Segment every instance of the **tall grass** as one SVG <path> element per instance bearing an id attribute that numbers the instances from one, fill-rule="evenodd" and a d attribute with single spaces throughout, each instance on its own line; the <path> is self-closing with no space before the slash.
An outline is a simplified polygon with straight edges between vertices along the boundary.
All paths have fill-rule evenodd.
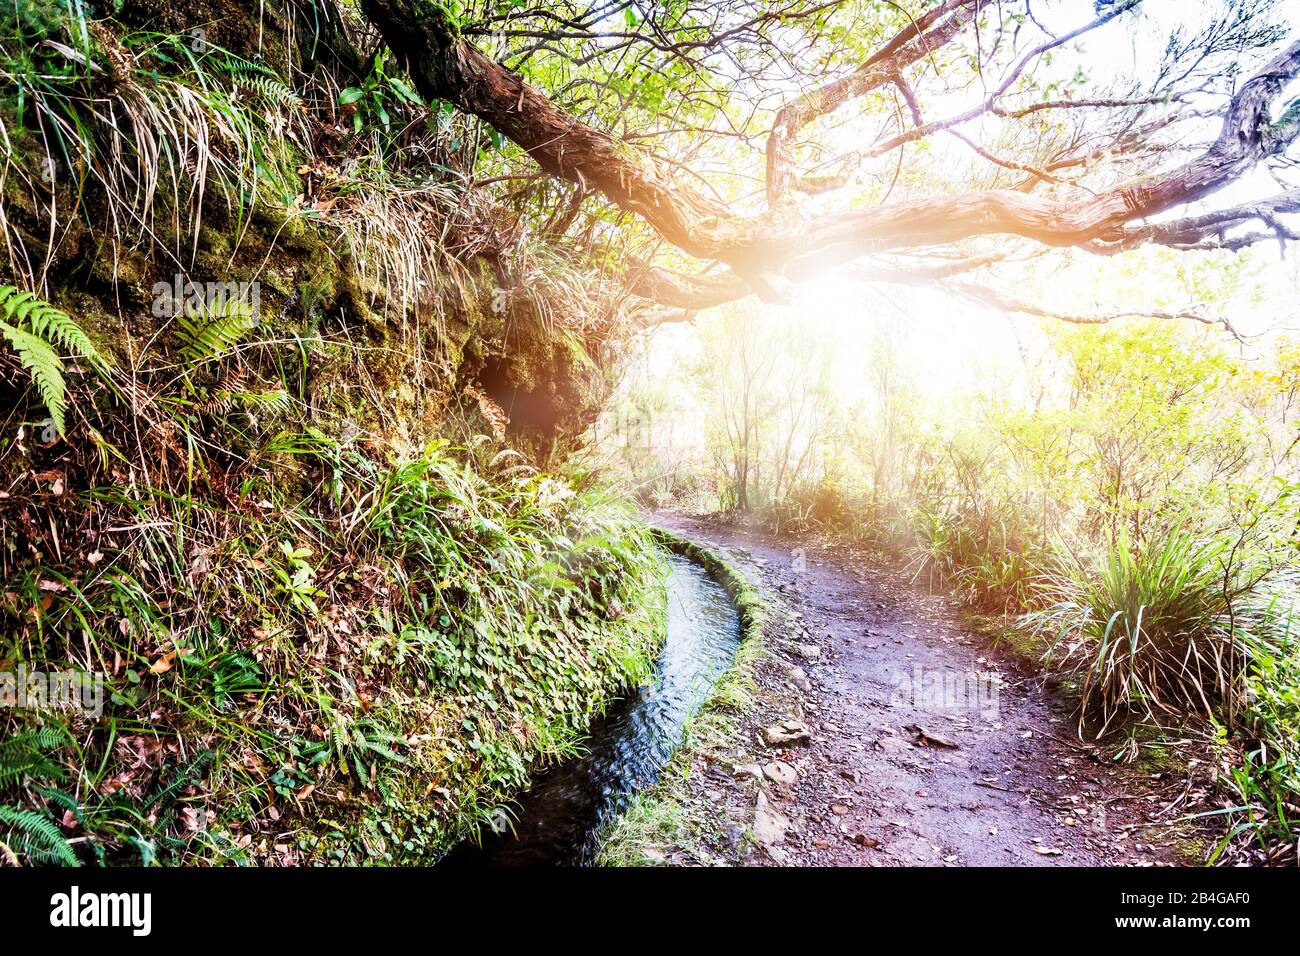
<path id="1" fill-rule="evenodd" d="M 1118 717 L 1199 714 L 1207 719 L 1221 713 L 1232 719 L 1240 713 L 1245 697 L 1246 662 L 1278 644 L 1277 619 L 1257 594 L 1266 571 L 1242 558 L 1232 540 L 1202 539 L 1176 527 L 1136 544 L 1122 535 L 1087 557 L 1069 556 L 1039 575 L 1034 587 L 1045 608 L 1026 614 L 1021 625 L 1051 637 L 1050 654 L 1079 678 L 1082 712 L 1100 719 L 1100 734 Z"/>
<path id="2" fill-rule="evenodd" d="M 914 544 L 910 549 L 913 578 L 925 577 L 932 588 L 938 581 L 952 589 L 965 604 L 980 610 L 1005 614 L 1014 612 L 1027 603 L 1036 569 L 1045 558 L 1045 552 L 1032 533 L 1011 516 L 987 516 L 919 510 L 912 518 Z"/>

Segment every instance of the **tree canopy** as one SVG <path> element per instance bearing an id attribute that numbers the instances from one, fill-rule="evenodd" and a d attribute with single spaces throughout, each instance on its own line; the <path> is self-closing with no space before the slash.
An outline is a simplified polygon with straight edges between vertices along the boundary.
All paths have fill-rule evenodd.
<path id="1" fill-rule="evenodd" d="M 1007 309 L 1085 321 L 1107 318 L 1063 314 L 960 276 L 1006 257 L 1074 247 L 1105 256 L 1153 243 L 1184 250 L 1239 249 L 1265 239 L 1296 237 L 1284 216 L 1297 211 L 1300 194 L 1285 178 L 1300 125 L 1300 99 L 1290 99 L 1300 53 L 1271 0 L 1223 0 L 1194 23 L 1185 14 L 1142 1 L 1049 4 L 971 0 L 896 3 L 877 0 L 749 0 L 442 5 L 429 0 L 362 0 L 361 7 L 423 93 L 480 118 L 520 148 L 546 176 L 572 184 L 576 204 L 593 195 L 654 230 L 629 277 L 632 292 L 663 305 L 694 310 L 755 294 L 770 302 L 788 302 L 792 284 L 848 263 L 868 281 L 945 283 L 953 292 Z M 1142 69 L 1131 70 L 1096 54 L 1127 42 L 1151 54 Z M 1274 175 L 1273 192 L 1236 200 L 1229 188 L 1262 169 Z"/>

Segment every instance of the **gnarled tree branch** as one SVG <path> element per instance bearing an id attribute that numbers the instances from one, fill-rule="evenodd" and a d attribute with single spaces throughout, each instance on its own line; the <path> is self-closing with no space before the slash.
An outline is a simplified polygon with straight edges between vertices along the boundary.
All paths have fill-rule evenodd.
<path id="1" fill-rule="evenodd" d="M 639 288 L 660 301 L 689 308 L 702 301 L 726 301 L 753 290 L 771 300 L 784 300 L 788 283 L 864 255 L 947 244 L 982 236 L 1015 235 L 1047 245 L 1101 247 L 1161 240 L 1160 229 L 1139 221 L 1204 198 L 1291 144 L 1300 130 L 1300 103 L 1292 103 L 1274 123 L 1269 113 L 1283 86 L 1300 72 L 1300 42 L 1291 44 L 1261 71 L 1243 83 L 1227 105 L 1220 135 L 1205 152 L 1182 165 L 1076 199 L 1047 198 L 1013 190 L 988 190 L 811 215 L 782 200 L 755 216 L 740 216 L 675 178 L 670 166 L 564 113 L 545 95 L 482 54 L 461 37 L 432 0 L 363 0 L 363 7 L 426 97 L 444 99 L 487 122 L 521 147 L 547 172 L 602 194 L 621 209 L 641 217 L 671 243 L 693 256 L 726 264 L 731 270 L 722 277 L 690 281 L 644 270 Z M 951 40 L 977 12 L 983 0 L 949 0 L 918 19 L 853 74 L 795 101 L 777 122 L 778 147 L 769 146 L 769 183 L 788 180 L 782 152 L 798 129 L 853 97 L 895 80 L 901 68 Z M 1087 26 L 1029 51 L 979 110 L 988 113 L 1031 57 L 1133 7 L 1129 0 Z M 1195 245 L 1216 231 L 1213 223 L 1191 244 Z"/>

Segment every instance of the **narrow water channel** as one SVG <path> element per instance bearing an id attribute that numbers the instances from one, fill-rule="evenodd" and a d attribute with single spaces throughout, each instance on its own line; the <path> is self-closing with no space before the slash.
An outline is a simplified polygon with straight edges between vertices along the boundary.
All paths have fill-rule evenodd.
<path id="1" fill-rule="evenodd" d="M 714 683 L 730 664 L 741 637 L 738 615 L 726 592 L 696 562 L 674 555 L 670 560 L 666 640 L 658 661 L 655 681 L 618 702 L 593 727 L 583 754 L 540 775 L 532 788 L 521 797 L 512 829 L 484 832 L 481 845 L 463 844 L 443 861 L 449 865 L 504 866 L 539 865 L 580 865 L 590 861 L 597 847 L 601 828 L 622 811 L 635 791 L 654 782 L 681 741 L 687 719 L 708 699 Z"/>

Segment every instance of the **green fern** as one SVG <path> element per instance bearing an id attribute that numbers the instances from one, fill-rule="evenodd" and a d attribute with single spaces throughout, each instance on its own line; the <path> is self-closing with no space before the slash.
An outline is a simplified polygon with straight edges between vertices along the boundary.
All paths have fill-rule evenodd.
<path id="1" fill-rule="evenodd" d="M 371 717 L 352 719 L 339 716 L 328 730 L 328 744 L 334 755 L 340 769 L 345 773 L 355 772 L 358 779 L 364 786 L 370 786 L 379 764 L 386 762 L 405 764 L 407 760 L 392 748 L 408 745 L 406 739 L 388 730 Z"/>
<path id="2" fill-rule="evenodd" d="M 10 831 L 3 842 L 13 849 L 26 855 L 29 861 L 38 864 L 56 863 L 74 867 L 80 865 L 74 850 L 55 822 L 48 814 L 29 809 L 0 805 L 0 824 L 8 825 Z"/>
<path id="3" fill-rule="evenodd" d="M 219 311 L 202 311 L 196 316 L 185 315 L 178 321 L 178 333 L 180 340 L 179 354 L 182 359 L 194 363 L 202 362 L 219 356 L 239 343 L 257 323 L 251 303 L 227 298 Z"/>
<path id="4" fill-rule="evenodd" d="M 63 769 L 49 759 L 47 753 L 70 743 L 66 733 L 56 727 L 43 727 L 19 733 L 0 741 L 0 790 L 29 776 L 50 779 L 61 779 L 65 774 Z"/>
<path id="5" fill-rule="evenodd" d="M 0 285 L 0 336 L 7 340 L 31 378 L 48 410 L 59 436 L 64 434 L 67 404 L 65 368 L 57 350 L 61 348 L 87 359 L 98 366 L 103 361 L 84 330 L 66 313 L 29 292 L 10 285 Z"/>
<path id="6" fill-rule="evenodd" d="M 252 91 L 268 103 L 284 107 L 296 109 L 302 105 L 302 99 L 286 85 L 278 80 L 266 77 L 246 77 L 236 80 L 236 87 Z"/>
<path id="7" fill-rule="evenodd" d="M 33 864 L 57 863 L 69 866 L 80 865 L 77 857 L 55 821 L 47 812 L 7 805 L 0 805 L 0 850 L 7 850 L 6 855 L 23 854 Z M 71 740 L 65 731 L 55 726 L 45 726 L 20 732 L 0 741 L 0 790 L 29 778 L 56 780 L 66 776 L 65 770 L 48 758 L 48 752 L 67 745 Z M 66 810 L 76 805 L 65 793 L 49 788 L 42 788 L 39 792 Z"/>
<path id="8" fill-rule="evenodd" d="M 224 66 L 227 72 L 232 74 L 235 88 L 245 88 L 255 93 L 268 103 L 291 108 L 299 108 L 302 104 L 302 98 L 283 82 L 275 72 L 264 65 L 242 59 L 228 58 Z"/>
<path id="9" fill-rule="evenodd" d="M 259 412 L 269 415 L 280 415 L 292 406 L 292 397 L 285 389 L 277 389 L 260 392 L 237 391 L 223 389 L 216 392 L 205 410 L 215 415 L 224 415 L 236 406 L 252 412 Z"/>

